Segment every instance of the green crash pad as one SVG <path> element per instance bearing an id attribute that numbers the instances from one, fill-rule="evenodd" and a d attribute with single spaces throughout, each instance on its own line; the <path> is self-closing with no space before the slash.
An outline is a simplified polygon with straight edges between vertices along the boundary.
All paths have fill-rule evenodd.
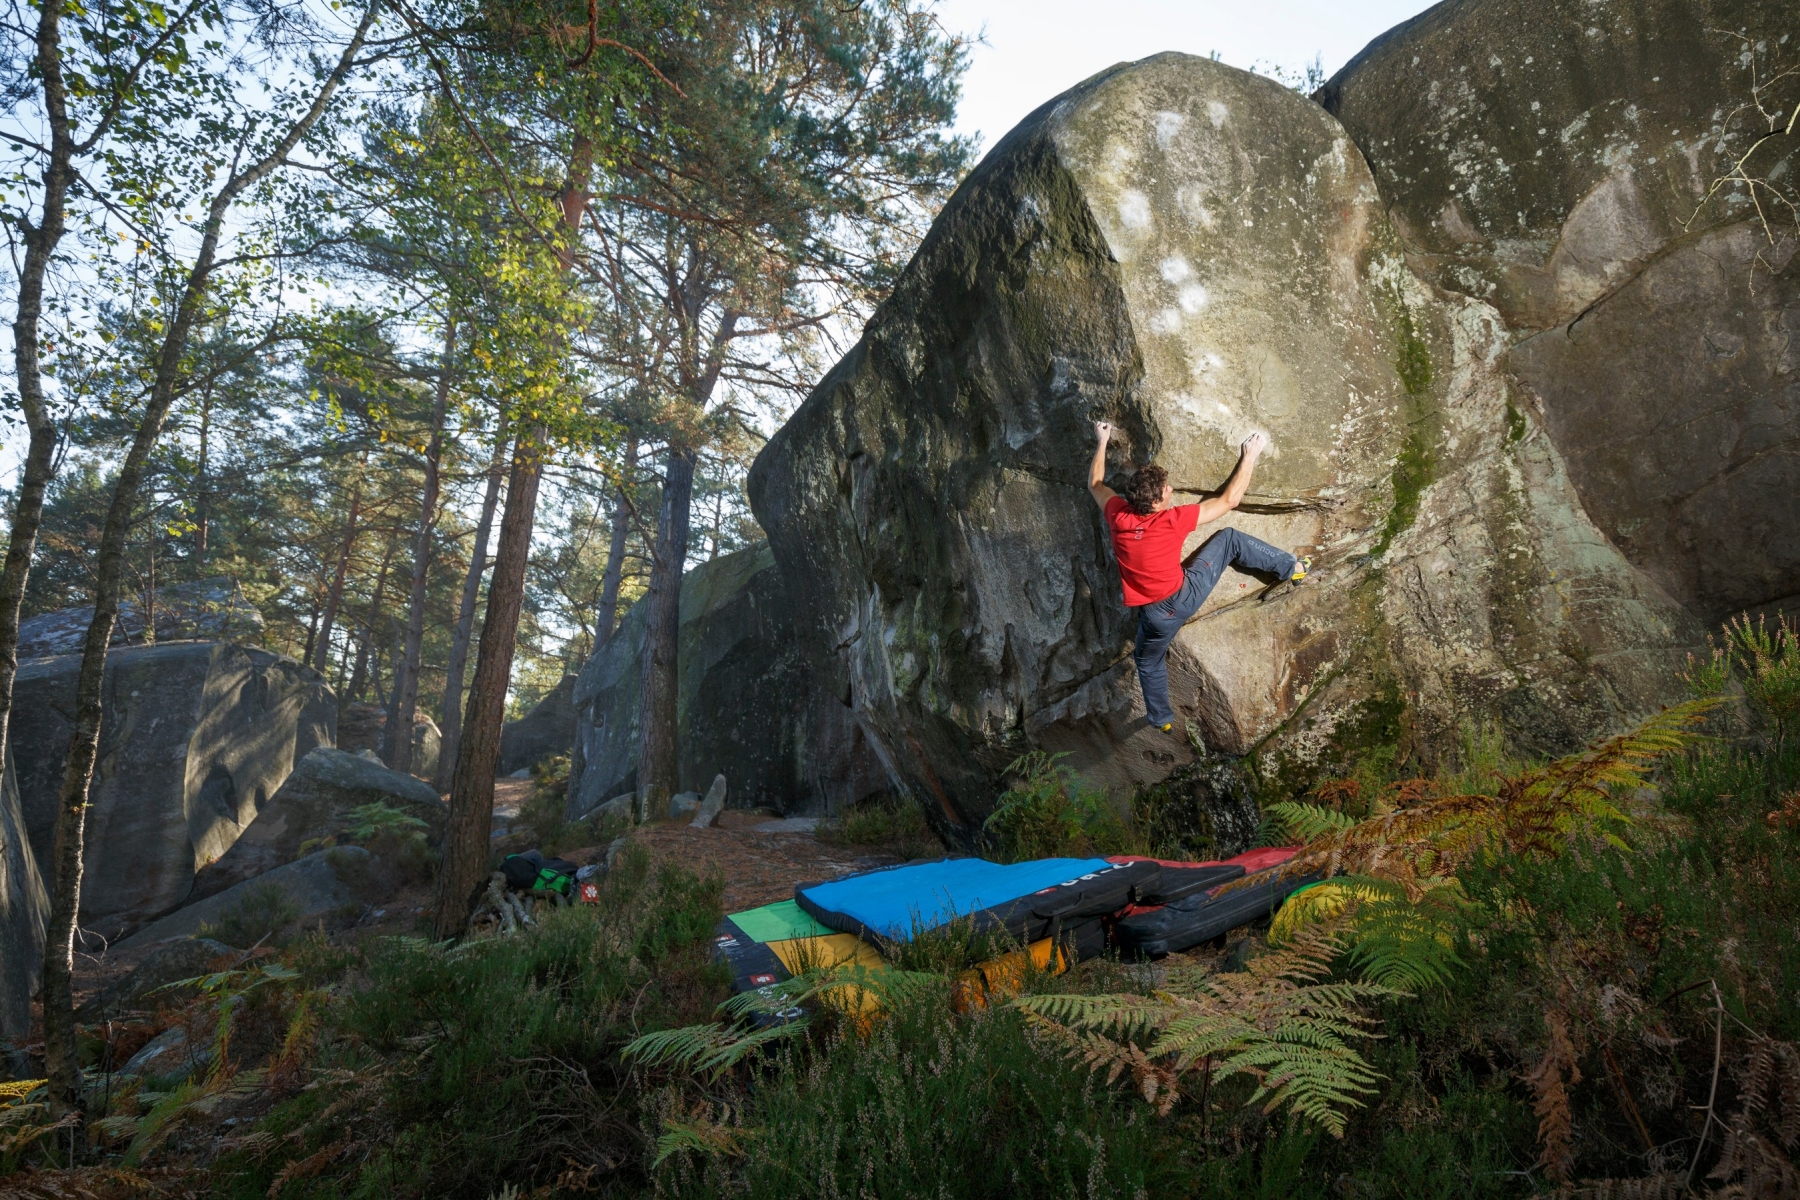
<path id="1" fill-rule="evenodd" d="M 792 899 L 729 915 L 728 919 L 745 935 L 761 943 L 799 938 L 831 936 L 835 931 L 826 927 L 800 908 Z"/>

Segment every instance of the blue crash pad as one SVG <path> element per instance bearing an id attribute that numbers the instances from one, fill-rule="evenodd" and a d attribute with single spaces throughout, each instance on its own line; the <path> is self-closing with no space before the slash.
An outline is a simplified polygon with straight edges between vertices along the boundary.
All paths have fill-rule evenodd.
<path id="1" fill-rule="evenodd" d="M 916 931 L 933 928 L 960 917 L 997 907 L 1088 874 L 1113 868 L 1105 859 L 1055 858 L 1003 865 L 976 858 L 962 858 L 888 868 L 795 889 L 799 905 L 831 928 L 905 941 Z"/>

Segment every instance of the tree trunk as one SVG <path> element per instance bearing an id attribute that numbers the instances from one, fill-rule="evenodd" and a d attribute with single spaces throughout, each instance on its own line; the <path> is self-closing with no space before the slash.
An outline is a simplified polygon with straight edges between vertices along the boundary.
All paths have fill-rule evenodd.
<path id="1" fill-rule="evenodd" d="M 651 811 L 661 811 L 679 784 L 679 743 L 677 723 L 680 593 L 689 533 L 692 486 L 697 456 L 693 450 L 671 446 L 668 456 L 648 589 L 648 605 L 640 698 L 640 748 L 637 776 L 640 794 Z"/>
<path id="2" fill-rule="evenodd" d="M 379 674 L 379 650 L 375 644 L 375 633 L 391 565 L 398 541 L 398 534 L 391 535 L 380 566 L 375 587 L 365 619 L 361 624 L 362 635 L 353 671 L 344 693 L 350 699 L 360 698 L 367 689 L 371 654 L 375 656 L 376 686 L 377 696 L 380 697 Z"/>
<path id="3" fill-rule="evenodd" d="M 520 432 L 514 451 L 476 667 L 465 714 L 451 788 L 449 822 L 439 874 L 434 917 L 435 936 L 441 939 L 461 935 L 487 874 L 494 786 L 518 623 L 521 611 L 543 454 L 541 429 Z"/>
<path id="4" fill-rule="evenodd" d="M 311 664 L 322 676 L 327 673 L 331 640 L 343 593 L 348 568 L 357 532 L 357 522 L 360 510 L 360 481 L 352 490 L 344 540 L 327 597 L 319 634 L 313 649 L 317 659 Z"/>
<path id="5" fill-rule="evenodd" d="M 439 765 L 434 785 L 441 792 L 449 791 L 460 746 L 463 678 L 482 576 L 485 572 L 488 544 L 504 471 L 507 440 L 503 427 L 496 439 L 467 573 L 465 577 L 446 673 L 446 686 L 443 704 Z"/>
<path id="6" fill-rule="evenodd" d="M 41 524 L 47 487 L 53 475 L 57 431 L 44 396 L 41 376 L 39 327 L 46 274 L 65 229 L 65 200 L 75 177 L 73 145 L 60 66 L 60 21 L 64 0 L 41 0 L 36 37 L 36 63 L 43 90 L 52 143 L 44 171 L 42 208 L 39 223 L 19 222 L 26 253 L 20 271 L 13 335 L 16 386 L 29 433 L 4 563 L 0 570 L 0 770 L 7 760 L 9 725 L 17 666 L 18 634 L 22 602 Z M 36 945 L 7 947 L 7 961 L 0 964 L 0 1040 L 23 1045 L 30 1033 L 30 993 L 33 973 L 16 955 L 36 952 Z M 21 890 L 37 881 L 13 877 L 5 861 L 0 861 L 0 886 Z M 28 861 L 16 848 L 0 846 L 0 855 L 7 855 L 22 870 Z M 9 898 L 0 893 L 0 908 Z"/>
<path id="7" fill-rule="evenodd" d="M 437 515 L 442 434 L 449 393 L 455 337 L 455 318 L 446 318 L 442 364 L 437 383 L 430 438 L 426 449 L 423 493 L 418 528 L 415 536 L 407 621 L 395 685 L 394 711 L 389 723 L 389 767 L 404 773 L 412 773 L 413 740 L 411 733 L 417 701 L 428 567 L 431 556 L 432 535 Z"/>
<path id="8" fill-rule="evenodd" d="M 204 578 L 205 561 L 208 550 L 210 515 L 207 481 L 209 466 L 210 434 L 213 384 L 209 381 L 202 397 L 198 452 L 196 464 L 195 511 L 195 560 L 199 578 Z"/>
<path id="9" fill-rule="evenodd" d="M 55 884 L 45 952 L 43 1005 L 48 1095 L 52 1117 L 82 1112 L 82 1089 L 72 997 L 73 954 L 83 870 L 85 820 L 102 719 L 102 691 L 106 654 L 116 619 L 130 515 L 147 462 L 177 393 L 190 334 L 208 291 L 224 221 L 237 197 L 280 168 L 304 136 L 320 119 L 360 52 L 377 9 L 371 0 L 355 33 L 304 115 L 293 122 L 271 152 L 229 177 L 210 201 L 196 254 L 155 357 L 151 391 L 133 439 L 117 475 L 95 563 L 95 603 L 76 682 L 73 727 L 58 799 L 54 836 Z"/>
<path id="10" fill-rule="evenodd" d="M 638 447 L 635 437 L 628 434 L 622 477 L 617 487 L 612 517 L 609 550 L 602 583 L 602 591 L 597 618 L 595 645 L 596 651 L 609 641 L 616 627 L 619 596 L 631 514 L 627 488 L 635 481 Z"/>

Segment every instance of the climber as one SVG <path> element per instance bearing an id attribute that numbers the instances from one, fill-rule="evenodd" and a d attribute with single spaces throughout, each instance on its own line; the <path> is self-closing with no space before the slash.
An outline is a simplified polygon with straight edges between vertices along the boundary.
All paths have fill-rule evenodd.
<path id="1" fill-rule="evenodd" d="M 1101 508 L 1112 539 L 1126 605 L 1139 611 L 1134 656 L 1149 723 L 1165 733 L 1173 730 L 1174 714 L 1168 698 L 1167 653 L 1174 636 L 1201 606 L 1228 565 L 1298 584 L 1306 578 L 1312 559 L 1293 555 L 1228 526 L 1216 532 L 1185 562 L 1180 557 L 1186 535 L 1236 509 L 1247 491 L 1256 461 L 1267 444 L 1263 433 L 1253 433 L 1241 444 L 1241 457 L 1222 494 L 1194 504 L 1175 506 L 1166 470 L 1151 463 L 1131 474 L 1123 497 L 1105 485 L 1106 452 L 1113 426 L 1103 421 L 1094 423 L 1098 441 L 1090 469 L 1089 491 Z"/>

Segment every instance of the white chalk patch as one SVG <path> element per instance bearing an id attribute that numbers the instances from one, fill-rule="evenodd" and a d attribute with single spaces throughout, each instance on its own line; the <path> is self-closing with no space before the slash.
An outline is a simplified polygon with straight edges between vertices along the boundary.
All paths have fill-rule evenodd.
<path id="1" fill-rule="evenodd" d="M 1152 332 L 1168 335 L 1176 334 L 1180 331 L 1182 323 L 1182 315 L 1178 309 L 1170 307 L 1162 309 L 1151 317 L 1148 323 Z"/>
<path id="2" fill-rule="evenodd" d="M 1167 149 L 1174 139 L 1179 133 L 1186 120 L 1185 114 L 1171 111 L 1162 111 L 1156 115 L 1154 123 L 1155 138 L 1160 148 Z"/>
<path id="3" fill-rule="evenodd" d="M 1143 193 L 1133 189 L 1122 190 L 1117 203 L 1117 210 L 1121 220 L 1127 228 L 1136 230 L 1147 229 L 1153 222 L 1149 200 Z"/>
<path id="4" fill-rule="evenodd" d="M 1189 315 L 1196 315 L 1204 309 L 1208 301 L 1208 294 L 1205 288 L 1198 284 L 1191 284 L 1182 288 L 1179 294 L 1178 302 L 1182 310 Z"/>
<path id="5" fill-rule="evenodd" d="M 1208 118 L 1215 129 L 1221 128 L 1229 116 L 1229 110 L 1224 103 L 1215 100 L 1209 102 L 1207 106 Z"/>
<path id="6" fill-rule="evenodd" d="M 1158 268 L 1163 279 L 1172 284 L 1179 284 L 1190 278 L 1192 274 L 1192 269 L 1185 259 L 1179 255 L 1171 255 L 1163 260 Z"/>

